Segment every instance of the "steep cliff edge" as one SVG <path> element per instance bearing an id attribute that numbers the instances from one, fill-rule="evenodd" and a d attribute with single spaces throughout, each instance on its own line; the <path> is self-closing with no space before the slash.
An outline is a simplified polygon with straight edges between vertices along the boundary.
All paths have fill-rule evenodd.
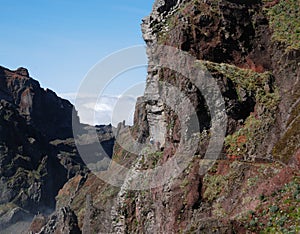
<path id="1" fill-rule="evenodd" d="M 91 173 L 84 181 L 81 176 L 75 177 L 64 186 L 57 198 L 59 206 L 70 206 L 78 218 L 79 228 L 85 232 L 140 233 L 266 233 L 274 232 L 285 233 L 296 233 L 300 231 L 299 215 L 300 183 L 299 173 L 300 165 L 299 150 L 300 68 L 299 0 L 276 1 L 258 0 L 245 1 L 227 0 L 156 0 L 151 15 L 143 20 L 142 29 L 148 50 L 149 64 L 145 94 L 136 104 L 135 123 L 131 130 L 134 137 L 141 143 L 146 143 L 145 148 L 137 155 L 126 151 L 120 143 L 114 146 L 114 161 L 130 169 L 120 189 L 104 183 Z M 208 171 L 199 172 L 205 160 L 203 158 L 212 136 L 210 111 L 203 95 L 187 77 L 167 68 L 162 68 L 156 65 L 157 57 L 164 58 L 164 54 L 154 54 L 153 49 L 159 45 L 166 45 L 187 52 L 196 59 L 193 66 L 186 68 L 200 67 L 209 73 L 218 86 L 224 100 L 227 119 L 224 146 L 215 163 Z M 164 184 L 139 191 L 131 190 L 130 184 L 135 182 L 137 173 L 164 165 L 173 159 L 176 152 L 180 150 L 182 123 L 179 115 L 184 113 L 177 113 L 165 103 L 164 84 L 169 84 L 188 97 L 194 108 L 199 122 L 199 141 L 188 165 L 178 177 L 169 179 Z M 168 103 L 176 106 L 178 99 L 174 98 Z M 125 141 L 129 136 L 125 133 L 119 137 Z"/>
<path id="2" fill-rule="evenodd" d="M 60 190 L 67 181 L 76 175 L 89 172 L 76 149 L 75 142 L 73 138 L 72 117 L 77 127 L 81 129 L 83 139 L 88 137 L 89 126 L 81 124 L 72 104 L 68 101 L 60 98 L 52 91 L 42 89 L 37 81 L 31 78 L 28 71 L 24 68 L 20 68 L 15 71 L 0 67 L 0 231 L 21 220 L 30 221 L 30 217 L 39 213 L 47 214 L 55 209 L 56 202 L 55 198 Z M 110 155 L 112 150 L 114 139 L 111 126 L 99 126 L 95 128 L 99 133 L 99 140 Z M 99 157 L 99 152 L 90 151 L 91 158 L 97 153 Z"/>
<path id="3" fill-rule="evenodd" d="M 176 87 L 190 99 L 197 113 L 200 127 L 200 146 L 188 168 L 177 178 L 162 186 L 145 191 L 137 192 L 132 191 L 124 184 L 117 198 L 117 213 L 113 216 L 117 221 L 113 230 L 118 233 L 172 233 L 176 232 L 199 233 L 240 233 L 266 231 L 288 231 L 295 232 L 299 231 L 299 210 L 296 206 L 299 202 L 299 157 L 297 153 L 300 147 L 299 126 L 299 78 L 300 74 L 299 19 L 299 1 L 207 1 L 197 0 L 193 1 L 156 1 L 151 15 L 143 20 L 142 31 L 148 47 L 149 64 L 147 82 L 144 98 L 145 113 L 150 135 L 163 146 L 156 153 L 142 155 L 143 160 L 137 160 L 139 170 L 164 164 L 173 157 L 179 144 L 181 124 L 177 114 L 163 102 L 161 89 L 164 82 Z M 196 63 L 207 69 L 216 81 L 224 98 L 228 120 L 226 137 L 223 150 L 214 166 L 204 176 L 198 173 L 210 134 L 210 116 L 205 100 L 192 83 L 185 77 L 167 68 L 162 68 L 154 65 L 156 58 L 153 49 L 158 45 L 166 45 L 188 52 L 200 61 Z M 142 126 L 139 131 L 146 131 Z"/>
<path id="4" fill-rule="evenodd" d="M 1 99 L 16 105 L 21 116 L 25 118 L 28 123 L 40 131 L 43 136 L 50 140 L 58 139 L 58 135 L 62 139 L 70 138 L 73 136 L 72 125 L 72 117 L 73 105 L 68 101 L 60 98 L 52 91 L 48 89 L 42 89 L 37 81 L 29 77 L 29 72 L 24 68 L 20 68 L 13 72 L 0 66 L 1 94 Z M 79 118 L 75 116 L 73 117 L 77 119 L 77 124 L 79 124 Z"/>

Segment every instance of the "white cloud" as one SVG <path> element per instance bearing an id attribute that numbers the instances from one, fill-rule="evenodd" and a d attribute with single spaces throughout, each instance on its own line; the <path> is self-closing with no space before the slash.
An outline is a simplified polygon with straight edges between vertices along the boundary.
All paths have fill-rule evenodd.
<path id="1" fill-rule="evenodd" d="M 79 97 L 75 97 L 78 95 L 75 93 L 67 93 L 63 94 L 60 94 L 60 96 L 69 100 L 73 103 L 78 111 L 79 116 L 82 123 L 86 123 L 92 125 L 103 124 L 107 124 L 112 123 L 115 127 L 119 122 L 126 121 L 126 125 L 127 124 L 133 125 L 133 119 L 136 100 L 137 97 L 129 95 L 119 96 L 111 96 L 105 95 L 100 97 L 98 100 L 90 95 L 82 95 Z"/>

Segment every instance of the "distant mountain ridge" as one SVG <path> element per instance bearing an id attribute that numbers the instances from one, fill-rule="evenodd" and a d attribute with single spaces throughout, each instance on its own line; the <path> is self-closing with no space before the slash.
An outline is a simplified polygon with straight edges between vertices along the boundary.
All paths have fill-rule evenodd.
<path id="1" fill-rule="evenodd" d="M 0 66 L 0 230 L 24 219 L 39 213 L 48 213 L 54 211 L 56 202 L 55 198 L 58 192 L 69 179 L 79 174 L 83 175 L 88 171 L 76 148 L 75 142 L 73 137 L 72 122 L 80 129 L 84 137 L 88 138 L 88 132 L 91 126 L 80 124 L 76 111 L 70 102 L 57 96 L 52 90 L 41 88 L 39 82 L 31 78 L 27 69 L 21 67 L 14 71 Z M 95 128 L 99 134 L 99 139 L 106 153 L 111 156 L 114 140 L 111 126 L 99 126 Z M 99 160 L 99 152 L 93 152 L 93 148 L 88 151 L 95 162 Z M 90 146 L 82 146 L 88 148 Z"/>
<path id="2" fill-rule="evenodd" d="M 28 70 L 24 68 L 18 68 L 15 72 L 0 66 L 0 98 L 7 101 L 12 104 L 16 105 L 19 114 L 26 119 L 28 123 L 40 130 L 42 135 L 51 140 L 59 138 L 63 139 L 68 138 L 73 136 L 72 127 L 72 115 L 74 115 L 74 122 L 79 124 L 79 119 L 75 110 L 73 113 L 74 107 L 70 102 L 57 96 L 52 90 L 41 88 L 39 82 L 31 78 L 30 78 Z"/>

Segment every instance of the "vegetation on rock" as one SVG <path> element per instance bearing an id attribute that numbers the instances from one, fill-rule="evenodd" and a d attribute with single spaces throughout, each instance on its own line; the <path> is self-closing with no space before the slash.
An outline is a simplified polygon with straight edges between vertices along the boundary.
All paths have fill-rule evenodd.
<path id="1" fill-rule="evenodd" d="M 281 42 L 285 44 L 288 50 L 299 50 L 300 48 L 300 2 L 299 0 L 280 0 L 278 4 L 274 4 L 273 6 L 269 5 L 265 10 L 270 20 L 270 24 L 274 32 L 272 38 L 276 41 Z M 272 2 L 268 1 L 264 0 L 264 2 Z"/>

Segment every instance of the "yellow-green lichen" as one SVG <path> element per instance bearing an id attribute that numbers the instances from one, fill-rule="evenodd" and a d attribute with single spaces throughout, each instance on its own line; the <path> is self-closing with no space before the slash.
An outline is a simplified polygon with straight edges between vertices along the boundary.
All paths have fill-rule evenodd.
<path id="1" fill-rule="evenodd" d="M 273 40 L 285 43 L 288 50 L 293 49 L 300 49 L 300 0 L 280 0 L 279 3 L 264 10 L 266 11 L 270 21 L 270 25 L 273 30 Z"/>
<path id="2" fill-rule="evenodd" d="M 226 178 L 224 176 L 220 175 L 212 175 L 206 174 L 204 178 L 204 179 L 203 183 L 206 189 L 203 195 L 203 198 L 210 202 L 214 201 L 217 197 L 218 198 L 221 193 L 224 189 L 228 187 L 228 182 Z"/>

